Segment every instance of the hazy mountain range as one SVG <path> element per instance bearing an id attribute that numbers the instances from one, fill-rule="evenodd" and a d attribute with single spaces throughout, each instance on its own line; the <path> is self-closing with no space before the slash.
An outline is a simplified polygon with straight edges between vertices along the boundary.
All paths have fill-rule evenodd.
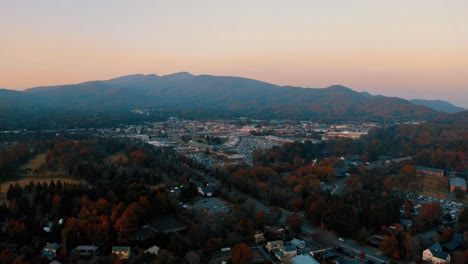
<path id="1" fill-rule="evenodd" d="M 450 113 L 465 110 L 442 101 L 406 100 L 399 98 L 372 95 L 366 92 L 357 92 L 343 86 L 336 85 L 325 88 L 304 88 L 288 86 L 281 86 L 246 78 L 203 75 L 195 76 L 185 72 L 165 76 L 136 74 L 103 81 L 91 81 L 78 84 L 37 87 L 28 89 L 24 91 L 0 90 L 0 111 L 4 113 L 19 112 L 28 112 L 41 110 L 56 111 L 84 110 L 89 111 L 128 111 L 136 108 L 149 109 L 154 112 L 160 112 L 177 115 L 225 117 L 246 116 L 261 118 L 297 118 L 352 119 L 381 121 L 392 120 L 428 120 L 440 115 L 439 110 Z"/>

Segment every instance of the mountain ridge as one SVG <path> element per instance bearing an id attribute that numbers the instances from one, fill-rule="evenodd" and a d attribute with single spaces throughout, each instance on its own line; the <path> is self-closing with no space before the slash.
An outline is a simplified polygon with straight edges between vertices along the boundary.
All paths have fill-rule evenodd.
<path id="1" fill-rule="evenodd" d="M 467 110 L 463 108 L 452 104 L 448 102 L 440 100 L 434 100 L 414 99 L 408 100 L 414 104 L 426 106 L 435 110 L 448 113 L 455 113 L 464 111 Z"/>
<path id="2" fill-rule="evenodd" d="M 25 107 L 30 104 L 47 109 L 63 109 L 78 110 L 83 109 L 105 111 L 128 111 L 135 108 L 147 108 L 170 114 L 190 113 L 190 116 L 225 116 L 229 117 L 250 115 L 260 118 L 313 118 L 387 121 L 428 120 L 441 113 L 425 106 L 416 105 L 407 100 L 399 98 L 380 96 L 374 96 L 366 92 L 357 92 L 343 85 L 332 85 L 325 88 L 308 88 L 289 86 L 281 86 L 253 79 L 233 76 L 193 75 L 187 72 L 179 72 L 172 74 L 160 76 L 155 74 L 135 74 L 117 77 L 112 79 L 91 81 L 75 84 L 33 87 L 17 94 L 9 94 L 5 97 L 13 96 L 12 101 Z"/>

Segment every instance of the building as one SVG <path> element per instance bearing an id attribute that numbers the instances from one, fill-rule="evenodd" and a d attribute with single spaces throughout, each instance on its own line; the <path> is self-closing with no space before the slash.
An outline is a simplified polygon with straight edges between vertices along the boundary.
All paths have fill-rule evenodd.
<path id="1" fill-rule="evenodd" d="M 270 253 L 271 251 L 275 249 L 279 249 L 284 246 L 283 241 L 279 240 L 274 240 L 276 241 L 271 241 L 267 242 L 266 246 L 265 246 L 268 252 Z"/>
<path id="2" fill-rule="evenodd" d="M 161 249 L 157 246 L 155 245 L 145 250 L 144 253 L 149 253 L 153 254 L 157 256 L 160 250 Z"/>
<path id="3" fill-rule="evenodd" d="M 297 255 L 297 251 L 296 247 L 290 244 L 286 244 L 288 245 L 282 246 L 283 247 L 273 249 L 272 251 L 274 255 L 277 259 L 282 261 L 291 259 Z"/>
<path id="4" fill-rule="evenodd" d="M 442 247 L 439 243 L 435 243 L 435 244 L 423 251 L 423 255 L 422 257 L 423 261 L 425 261 L 429 262 L 433 264 L 446 264 L 450 263 L 450 255 L 446 252 L 442 251 Z"/>
<path id="5" fill-rule="evenodd" d="M 445 170 L 441 170 L 441 169 L 427 167 L 421 166 L 415 166 L 415 167 L 417 171 L 417 176 L 429 176 L 442 177 L 446 176 L 446 174 Z"/>
<path id="6" fill-rule="evenodd" d="M 90 245 L 80 245 L 78 246 L 72 250 L 72 253 L 75 253 L 81 256 L 92 256 L 99 255 L 100 251 L 100 249 L 98 246 Z"/>
<path id="7" fill-rule="evenodd" d="M 305 248 L 306 244 L 306 242 L 305 241 L 294 238 L 294 239 L 289 242 L 290 244 L 294 246 L 298 249 L 302 249 Z"/>
<path id="8" fill-rule="evenodd" d="M 320 264 L 314 258 L 309 255 L 297 255 L 291 259 L 291 264 Z"/>
<path id="9" fill-rule="evenodd" d="M 263 244 L 265 241 L 264 233 L 258 230 L 257 229 L 254 236 L 254 240 L 257 245 L 259 244 Z"/>
<path id="10" fill-rule="evenodd" d="M 453 177 L 455 178 L 450 178 L 450 192 L 453 193 L 457 187 L 459 188 L 466 193 L 467 191 L 467 187 L 466 180 L 462 178 L 458 177 Z"/>
<path id="11" fill-rule="evenodd" d="M 407 230 L 411 229 L 413 226 L 413 222 L 411 220 L 403 218 L 400 218 L 400 224 Z"/>
<path id="12" fill-rule="evenodd" d="M 117 255 L 118 258 L 122 260 L 128 260 L 130 257 L 130 247 L 126 246 L 113 246 L 112 249 L 112 253 L 116 255 Z"/>
<path id="13" fill-rule="evenodd" d="M 42 256 L 46 257 L 51 260 L 55 259 L 57 255 L 62 247 L 61 244 L 57 243 L 53 242 L 55 243 L 49 243 L 46 245 L 44 247 L 42 251 Z"/>

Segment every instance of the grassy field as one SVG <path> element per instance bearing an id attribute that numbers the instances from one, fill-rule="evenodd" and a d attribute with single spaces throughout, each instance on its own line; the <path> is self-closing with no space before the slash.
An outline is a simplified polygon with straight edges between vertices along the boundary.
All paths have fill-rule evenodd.
<path id="1" fill-rule="evenodd" d="M 45 155 L 47 154 L 43 153 L 45 154 L 40 154 L 35 156 L 35 157 L 31 159 L 23 166 L 25 169 L 29 169 L 34 170 L 39 168 L 44 163 Z"/>
<path id="2" fill-rule="evenodd" d="M 34 175 L 33 171 L 40 168 L 44 164 L 44 160 L 46 153 L 37 155 L 31 159 L 25 164 L 23 166 L 24 169 L 28 169 L 31 171 L 23 174 L 19 179 L 4 182 L 0 182 L 0 203 L 6 201 L 6 194 L 10 185 L 17 183 L 23 187 L 31 182 L 45 182 L 50 183 L 53 179 L 56 183 L 59 179 L 63 184 L 67 183 L 74 184 L 88 184 L 84 181 L 67 178 L 62 175 L 65 175 L 64 171 L 47 171 Z"/>
<path id="3" fill-rule="evenodd" d="M 449 180 L 447 177 L 425 176 L 419 176 L 418 179 L 419 183 L 422 188 L 421 194 L 434 197 L 439 198 L 445 199 L 449 197 Z"/>

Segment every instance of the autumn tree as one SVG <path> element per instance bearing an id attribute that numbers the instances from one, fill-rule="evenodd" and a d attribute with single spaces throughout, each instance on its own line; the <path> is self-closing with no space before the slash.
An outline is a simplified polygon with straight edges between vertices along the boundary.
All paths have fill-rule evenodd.
<path id="1" fill-rule="evenodd" d="M 265 211 L 262 210 L 258 212 L 257 213 L 255 216 L 255 225 L 259 228 L 261 228 L 267 223 L 268 219 Z"/>
<path id="2" fill-rule="evenodd" d="M 409 260 L 412 246 L 412 238 L 409 232 L 401 232 L 399 235 L 400 244 L 401 248 L 401 251 L 406 260 Z"/>
<path id="3" fill-rule="evenodd" d="M 247 244 L 242 243 L 235 246 L 232 251 L 231 256 L 231 262 L 234 264 L 251 264 L 252 262 L 252 254 L 249 249 L 247 245 Z"/>
<path id="4" fill-rule="evenodd" d="M 414 208 L 412 204 L 408 199 L 404 199 L 404 209 L 405 215 L 406 217 L 410 217 L 414 209 Z"/>
<path id="5" fill-rule="evenodd" d="M 400 173 L 404 175 L 408 181 L 415 178 L 417 174 L 416 168 L 414 166 L 410 165 L 404 165 L 400 171 Z"/>
<path id="6" fill-rule="evenodd" d="M 431 228 L 435 226 L 439 223 L 440 219 L 440 204 L 435 202 L 431 203 L 423 204 L 421 208 L 421 212 L 418 216 L 416 223 L 419 230 L 423 230 L 426 228 Z"/>
<path id="7" fill-rule="evenodd" d="M 385 254 L 394 258 L 397 259 L 400 257 L 399 254 L 399 250 L 398 241 L 395 235 L 396 234 L 393 234 L 385 236 L 381 244 L 381 250 L 384 251 Z"/>
<path id="8" fill-rule="evenodd" d="M 286 219 L 286 225 L 292 230 L 296 232 L 300 232 L 303 222 L 303 217 L 297 214 L 290 214 Z"/>
<path id="9" fill-rule="evenodd" d="M 115 228 L 118 232 L 118 241 L 121 243 L 127 243 L 130 241 L 131 237 L 136 231 L 138 223 L 138 218 L 137 213 L 134 207 L 129 205 L 120 218 L 116 221 Z"/>

